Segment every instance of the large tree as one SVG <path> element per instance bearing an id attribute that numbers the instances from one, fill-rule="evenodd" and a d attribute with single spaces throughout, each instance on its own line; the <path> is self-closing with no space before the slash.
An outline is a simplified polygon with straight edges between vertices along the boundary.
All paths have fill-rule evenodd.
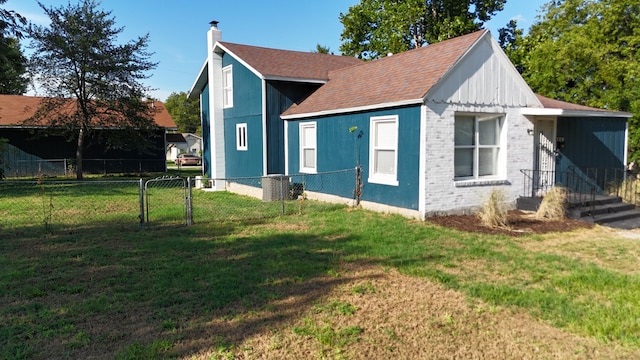
<path id="1" fill-rule="evenodd" d="M 20 47 L 19 40 L 22 36 L 21 27 L 26 24 L 26 19 L 22 16 L 14 11 L 0 8 L 0 94 L 22 94 L 26 92 L 28 83 L 28 79 L 25 75 L 26 71 L 26 58 L 24 57 Z M 0 0 L 0 5 L 4 4 L 7 0 Z"/>
<path id="2" fill-rule="evenodd" d="M 153 119 L 153 109 L 145 99 L 149 90 L 141 81 L 149 77 L 148 72 L 156 67 L 156 63 L 149 61 L 152 54 L 147 51 L 149 34 L 127 42 L 119 41 L 118 36 L 124 29 L 115 26 L 115 21 L 110 12 L 98 9 L 99 2 L 92 0 L 83 0 L 78 3 L 54 8 L 38 3 L 52 22 L 48 27 L 32 25 L 27 29 L 32 41 L 33 54 L 30 60 L 31 70 L 38 76 L 36 81 L 48 96 L 31 122 L 48 125 L 52 129 L 64 129 L 70 131 L 77 141 L 76 160 L 76 172 L 78 180 L 82 178 L 82 161 L 86 140 L 96 138 L 91 134 L 95 129 L 108 127 L 119 131 L 100 132 L 100 134 L 118 134 L 102 140 L 108 147 L 119 148 L 143 147 L 155 126 Z"/>
<path id="3" fill-rule="evenodd" d="M 199 100 L 195 99 L 196 100 L 189 99 L 186 92 L 175 93 L 175 92 L 169 95 L 165 102 L 167 110 L 176 124 L 179 132 L 184 133 L 196 133 L 201 135 L 200 108 Z"/>
<path id="4" fill-rule="evenodd" d="M 595 107 L 631 112 L 636 115 L 630 120 L 629 143 L 629 160 L 640 160 L 640 32 L 640 0 L 610 0 L 606 1 L 586 0 L 548 1 L 542 9 L 539 19 L 531 28 L 525 37 L 515 41 L 517 51 L 507 52 L 516 63 L 521 62 L 523 75 L 534 91 L 552 98 Z"/>
<path id="5" fill-rule="evenodd" d="M 26 59 L 23 54 L 18 39 L 14 37 L 0 38 L 0 94 L 7 94 L 20 95 L 26 93 L 29 80 L 26 74 Z"/>
<path id="6" fill-rule="evenodd" d="M 413 48 L 469 33 L 481 29 L 484 23 L 490 19 L 497 12 L 502 10 L 506 0 L 363 0 L 358 4 L 350 7 L 346 14 L 340 14 L 340 20 L 344 27 L 341 36 L 342 43 L 339 48 L 342 54 L 363 59 L 375 59 L 390 53 L 398 53 Z"/>

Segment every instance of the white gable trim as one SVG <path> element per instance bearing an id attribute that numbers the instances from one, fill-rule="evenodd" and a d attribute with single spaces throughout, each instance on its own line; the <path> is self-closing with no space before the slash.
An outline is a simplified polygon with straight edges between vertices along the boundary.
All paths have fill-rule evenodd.
<path id="1" fill-rule="evenodd" d="M 248 69 L 253 73 L 259 78 L 262 80 L 265 80 L 265 77 L 263 75 L 241 58 L 235 54 L 223 45 L 218 42 L 217 41 L 214 48 L 214 52 L 222 53 L 222 52 L 226 53 L 230 55 L 241 64 Z"/>
<path id="2" fill-rule="evenodd" d="M 423 99 L 413 99 L 411 100 L 407 100 L 395 102 L 387 103 L 376 104 L 372 105 L 348 108 L 344 108 L 308 113 L 299 114 L 291 115 L 281 115 L 282 120 L 291 120 L 307 118 L 312 117 L 317 117 L 333 115 L 356 112 L 379 110 L 382 109 L 397 107 L 412 105 L 420 105 L 424 104 Z"/>
<path id="3" fill-rule="evenodd" d="M 199 96 L 201 91 L 208 82 L 208 58 L 202 66 L 198 75 L 191 87 L 187 95 L 188 99 L 194 99 Z"/>

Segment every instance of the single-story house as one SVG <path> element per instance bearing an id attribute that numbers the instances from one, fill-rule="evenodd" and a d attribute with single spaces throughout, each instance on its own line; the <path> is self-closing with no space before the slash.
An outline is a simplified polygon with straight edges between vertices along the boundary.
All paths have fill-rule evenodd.
<path id="1" fill-rule="evenodd" d="M 5 176 L 33 175 L 33 167 L 42 168 L 42 164 L 48 164 L 47 171 L 51 171 L 51 175 L 59 175 L 57 168 L 64 174 L 75 160 L 77 137 L 53 131 L 47 125 L 25 124 L 25 120 L 33 116 L 44 98 L 40 97 L 13 95 L 0 95 L 0 138 L 7 139 L 10 150 L 4 153 Z M 143 150 L 117 148 L 108 146 L 105 141 L 104 132 L 122 131 L 116 127 L 102 126 L 91 134 L 83 153 L 83 170 L 88 173 L 133 172 L 147 171 L 152 172 L 166 171 L 165 151 L 166 147 L 165 132 L 177 129 L 176 125 L 162 102 L 154 101 L 149 105 L 153 110 L 153 119 L 159 128 L 148 136 L 149 146 Z"/>
<path id="2" fill-rule="evenodd" d="M 420 218 L 435 214 L 471 212 L 483 205 L 493 189 L 501 189 L 509 203 L 514 204 L 519 197 L 538 194 L 554 184 L 566 181 L 565 172 L 586 174 L 590 168 L 625 169 L 627 148 L 627 120 L 631 114 L 575 105 L 542 97 L 532 91 L 487 30 L 480 31 L 373 61 L 364 62 L 348 57 L 269 49 L 222 42 L 217 23 L 213 22 L 208 37 L 209 55 L 190 92 L 190 97 L 201 96 L 205 171 L 212 179 L 248 176 L 314 174 L 358 167 L 361 171 L 361 193 L 358 200 L 363 207 Z M 329 187 L 304 189 L 308 196 L 336 198 Z"/>
<path id="3" fill-rule="evenodd" d="M 166 133 L 167 145 L 166 160 L 174 161 L 179 154 L 191 154 L 200 156 L 202 152 L 202 138 L 196 134 L 190 133 Z"/>

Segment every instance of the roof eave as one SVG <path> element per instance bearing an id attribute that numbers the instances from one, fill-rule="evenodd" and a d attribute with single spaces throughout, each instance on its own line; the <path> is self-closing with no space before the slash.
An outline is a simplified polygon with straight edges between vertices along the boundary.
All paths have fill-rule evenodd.
<path id="1" fill-rule="evenodd" d="M 387 103 L 383 103 L 371 105 L 337 109 L 327 110 L 315 112 L 287 115 L 281 115 L 281 119 L 286 120 L 294 120 L 306 118 L 328 116 L 348 113 L 361 112 L 406 106 L 413 105 L 421 105 L 424 103 L 422 99 L 413 99 Z"/>
<path id="2" fill-rule="evenodd" d="M 199 98 L 200 93 L 208 81 L 208 60 L 205 61 L 196 79 L 192 85 L 187 95 L 188 99 L 195 99 Z"/>
<path id="3" fill-rule="evenodd" d="M 276 76 L 266 75 L 265 74 L 264 79 L 270 81 L 280 81 L 295 82 L 304 83 L 325 84 L 328 80 L 309 78 L 300 78 L 292 77 Z"/>
<path id="4" fill-rule="evenodd" d="M 584 117 L 607 117 L 630 118 L 633 116 L 631 113 L 614 111 L 600 111 L 592 110 L 594 111 L 584 110 L 571 110 L 555 108 L 522 108 L 521 112 L 523 115 L 538 116 L 554 116 L 577 117 L 581 116 Z"/>

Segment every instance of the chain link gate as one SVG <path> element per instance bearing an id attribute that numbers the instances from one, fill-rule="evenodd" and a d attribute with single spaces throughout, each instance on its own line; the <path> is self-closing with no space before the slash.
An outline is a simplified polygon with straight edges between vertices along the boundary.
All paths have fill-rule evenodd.
<path id="1" fill-rule="evenodd" d="M 141 229 L 152 223 L 168 226 L 175 225 L 192 225 L 192 187 L 190 178 L 174 177 L 161 177 L 148 180 L 144 183 L 144 188 L 140 195 L 141 215 Z"/>

